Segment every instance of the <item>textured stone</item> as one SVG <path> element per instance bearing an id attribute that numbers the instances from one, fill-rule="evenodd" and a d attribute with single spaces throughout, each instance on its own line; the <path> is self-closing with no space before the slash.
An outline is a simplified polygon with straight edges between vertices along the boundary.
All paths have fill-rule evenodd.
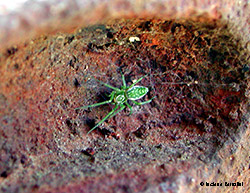
<path id="1" fill-rule="evenodd" d="M 35 31 L 39 34 L 46 32 L 48 35 L 39 35 L 29 41 L 19 42 L 18 37 L 22 37 L 21 28 L 16 38 L 11 36 L 6 39 L 6 44 L 1 46 L 0 71 L 0 188 L 2 192 L 195 192 L 249 192 L 249 76 L 249 56 L 248 47 L 249 36 L 243 37 L 247 32 L 237 17 L 248 18 L 249 6 L 243 1 L 223 1 L 219 3 L 208 1 L 196 3 L 192 1 L 182 4 L 178 1 L 172 1 L 167 5 L 155 1 L 104 1 L 104 4 L 94 4 L 94 9 L 86 16 L 86 10 L 78 15 L 79 24 L 68 25 L 73 19 L 65 16 L 65 25 L 58 23 L 54 28 L 38 27 L 32 23 L 30 35 Z M 133 106 L 133 113 L 130 117 L 127 109 L 104 122 L 99 128 L 87 135 L 85 134 L 112 109 L 113 105 L 105 105 L 87 110 L 74 110 L 77 107 L 107 100 L 106 94 L 112 90 L 99 84 L 94 77 L 118 88 L 122 85 L 120 71 L 124 73 L 128 84 L 144 75 L 149 75 L 138 84 L 149 88 L 149 93 L 141 101 L 157 96 L 151 103 L 141 106 Z M 74 31 L 77 27 L 116 15 L 119 19 L 110 19 L 95 25 L 80 28 Z M 242 187 L 225 186 L 225 182 L 232 183 L 243 183 Z M 222 183 L 221 186 L 206 186 L 206 182 L 211 183 Z M 233 8 L 236 4 L 244 10 L 236 15 L 238 8 Z M 140 41 L 129 41 L 131 37 L 139 37 Z M 183 19 L 172 19 L 181 15 Z M 130 19 L 120 19 L 125 15 Z M 50 33 L 61 31 L 69 33 Z M 230 32 L 241 31 L 235 35 Z M 75 7 L 70 5 L 66 10 Z M 158 12 L 158 18 L 153 17 Z M 138 15 L 145 18 L 138 19 Z M 87 21 L 92 16 L 93 20 Z"/>

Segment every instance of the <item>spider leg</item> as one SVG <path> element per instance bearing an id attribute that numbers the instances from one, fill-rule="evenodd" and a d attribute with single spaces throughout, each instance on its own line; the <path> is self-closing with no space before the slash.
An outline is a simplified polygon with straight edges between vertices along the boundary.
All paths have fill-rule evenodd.
<path id="1" fill-rule="evenodd" d="M 148 75 L 144 75 L 144 76 L 135 81 L 135 82 L 128 87 L 128 89 L 133 87 L 134 86 L 144 78 Z"/>
<path id="2" fill-rule="evenodd" d="M 114 98 L 115 92 L 112 92 L 110 96 L 110 99 L 106 101 L 98 103 L 97 103 L 90 105 L 85 106 L 76 108 L 75 110 L 78 109 L 83 109 L 99 106 L 104 104 L 111 103 L 112 102 Z"/>
<path id="3" fill-rule="evenodd" d="M 126 88 L 126 84 L 125 77 L 122 73 L 122 79 L 124 90 Z"/>
<path id="4" fill-rule="evenodd" d="M 80 109 L 84 109 L 98 106 L 112 102 L 109 100 L 108 101 L 104 101 L 104 102 L 97 103 L 90 105 L 81 107 L 75 108 L 75 110 Z"/>
<path id="5" fill-rule="evenodd" d="M 124 109 L 126 106 L 122 104 L 120 104 L 120 106 L 121 108 L 112 114 L 109 118 L 113 117 L 114 116 Z"/>
<path id="6" fill-rule="evenodd" d="M 146 101 L 140 102 L 135 101 L 131 100 L 134 104 L 139 105 L 143 105 L 149 103 L 155 98 L 157 97 L 155 95 L 154 97 Z"/>
<path id="7" fill-rule="evenodd" d="M 107 87 L 117 91 L 119 91 L 121 90 L 117 88 L 112 86 L 97 79 L 94 79 L 97 81 Z"/>
<path id="8" fill-rule="evenodd" d="M 103 119 L 90 130 L 86 133 L 88 134 L 94 130 L 95 129 L 106 120 L 111 116 L 112 116 L 112 114 L 116 111 L 119 106 L 118 104 L 113 108 L 115 109 L 111 109 L 113 110 L 107 114 Z"/>
<path id="9" fill-rule="evenodd" d="M 130 106 L 126 100 L 125 104 L 129 107 L 130 111 L 129 115 L 131 115 L 133 111 L 132 110 L 131 104 Z"/>

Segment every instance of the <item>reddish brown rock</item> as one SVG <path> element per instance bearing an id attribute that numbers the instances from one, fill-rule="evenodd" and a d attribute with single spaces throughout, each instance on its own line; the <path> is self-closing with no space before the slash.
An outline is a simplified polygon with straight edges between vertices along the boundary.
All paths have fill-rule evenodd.
<path id="1" fill-rule="evenodd" d="M 249 67 L 249 57 L 243 40 L 239 40 L 229 29 L 230 25 L 211 14 L 209 18 L 205 15 L 186 19 L 164 19 L 149 18 L 111 19 L 101 23 L 76 30 L 74 33 L 66 34 L 45 35 L 37 37 L 32 40 L 2 49 L 0 62 L 0 191 L 5 192 L 193 192 L 249 192 L 249 186 Z M 85 110 L 74 110 L 77 107 L 107 100 L 106 94 L 112 90 L 102 85 L 93 78 L 101 80 L 116 87 L 122 85 L 120 71 L 124 73 L 128 85 L 145 74 L 149 75 L 138 84 L 148 87 L 150 91 L 142 101 L 157 96 L 151 103 L 140 106 L 133 105 L 133 113 L 130 117 L 128 108 L 103 123 L 99 128 L 87 135 L 88 131 L 115 106 L 111 104 Z M 131 41 L 130 37 L 136 37 L 141 41 Z M 123 7 L 131 7 L 124 2 Z"/>

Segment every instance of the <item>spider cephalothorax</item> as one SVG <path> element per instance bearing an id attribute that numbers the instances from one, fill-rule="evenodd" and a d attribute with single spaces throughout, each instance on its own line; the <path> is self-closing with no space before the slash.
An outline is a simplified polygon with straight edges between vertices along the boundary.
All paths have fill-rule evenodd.
<path id="1" fill-rule="evenodd" d="M 141 86 L 135 86 L 136 84 L 142 80 L 145 76 L 142 77 L 129 86 L 126 85 L 126 83 L 124 75 L 122 73 L 122 79 L 123 85 L 120 89 L 112 86 L 103 82 L 99 80 L 96 80 L 99 82 L 109 88 L 113 89 L 112 93 L 109 95 L 110 99 L 106 101 L 86 106 L 75 108 L 78 109 L 83 109 L 91 107 L 99 106 L 104 104 L 111 103 L 115 104 L 115 106 L 112 110 L 112 111 L 107 114 L 102 120 L 89 131 L 88 130 L 88 134 L 109 118 L 112 117 L 121 111 L 127 106 L 130 110 L 130 114 L 132 114 L 132 108 L 128 103 L 127 101 L 130 100 L 135 104 L 137 105 L 141 105 L 146 104 L 151 102 L 155 97 L 149 100 L 143 102 L 139 102 L 135 101 L 141 98 L 146 95 L 149 90 L 147 87 Z M 120 108 L 120 109 L 117 108 L 121 107 Z"/>

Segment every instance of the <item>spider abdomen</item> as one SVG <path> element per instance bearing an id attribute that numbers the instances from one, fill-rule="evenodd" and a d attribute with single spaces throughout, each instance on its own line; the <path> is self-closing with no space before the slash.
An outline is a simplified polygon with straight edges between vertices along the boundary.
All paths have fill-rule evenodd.
<path id="1" fill-rule="evenodd" d="M 128 89 L 127 94 L 128 99 L 131 100 L 136 100 L 141 98 L 147 94 L 148 90 L 148 88 L 143 86 L 133 86 L 132 88 Z"/>

